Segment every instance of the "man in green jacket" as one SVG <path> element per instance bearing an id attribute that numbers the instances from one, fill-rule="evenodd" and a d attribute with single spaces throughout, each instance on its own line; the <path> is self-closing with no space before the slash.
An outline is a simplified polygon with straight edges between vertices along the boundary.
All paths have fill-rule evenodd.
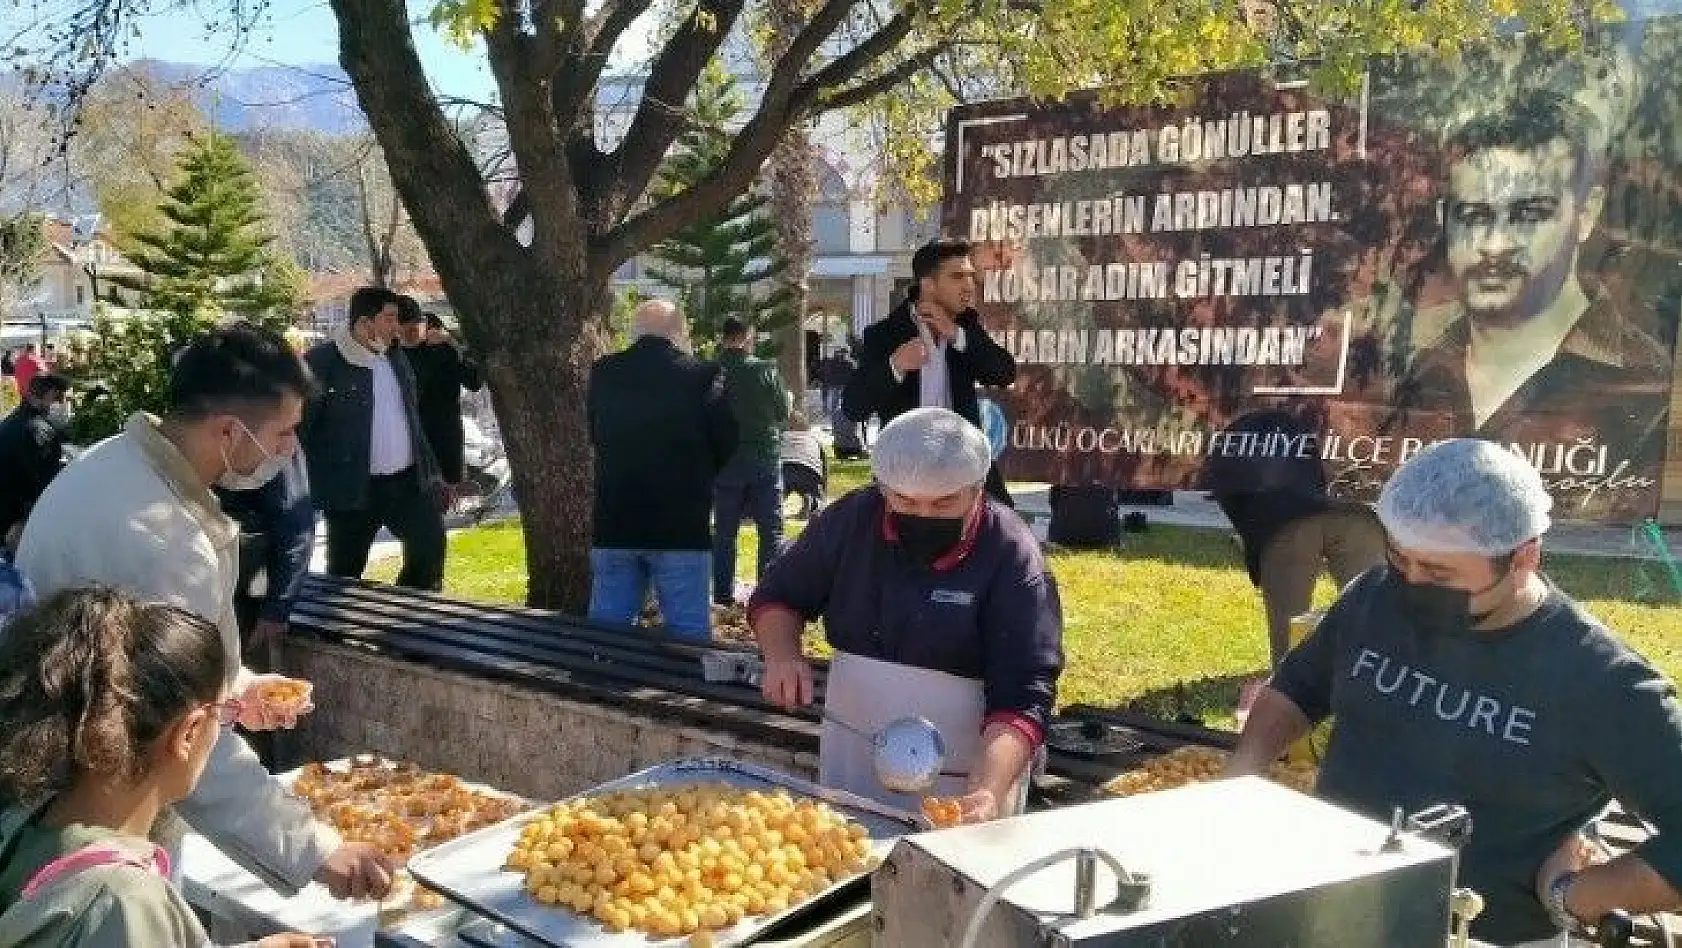
<path id="1" fill-rule="evenodd" d="M 740 431 L 738 449 L 715 480 L 713 571 L 714 601 L 723 605 L 734 602 L 735 559 L 739 528 L 744 513 L 755 521 L 758 537 L 757 577 L 781 551 L 783 533 L 780 446 L 782 429 L 789 412 L 789 397 L 775 364 L 751 355 L 753 333 L 742 320 L 731 316 L 723 321 L 720 361 L 724 374 L 726 391 Z"/>

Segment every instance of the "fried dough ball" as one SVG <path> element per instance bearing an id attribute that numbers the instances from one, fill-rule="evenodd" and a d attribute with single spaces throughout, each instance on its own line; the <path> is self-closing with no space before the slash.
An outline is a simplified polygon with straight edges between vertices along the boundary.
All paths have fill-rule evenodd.
<path id="1" fill-rule="evenodd" d="M 746 916 L 782 912 L 865 868 L 872 851 L 867 829 L 821 802 L 797 799 L 784 791 L 744 791 L 721 784 L 700 783 L 611 793 L 560 803 L 525 825 L 504 866 L 526 874 L 526 889 L 540 902 L 594 917 L 609 932 L 636 931 L 658 937 L 689 936 L 693 945 L 713 945 L 713 933 L 737 924 Z"/>
<path id="2" fill-rule="evenodd" d="M 921 803 L 921 810 L 924 815 L 936 829 L 955 827 L 962 821 L 962 807 L 956 799 L 931 796 L 924 798 Z"/>
<path id="3" fill-rule="evenodd" d="M 1104 790 L 1114 795 L 1124 796 L 1161 791 L 1218 779 L 1224 770 L 1230 755 L 1224 751 L 1208 747 L 1187 746 L 1147 761 L 1135 770 L 1119 775 L 1104 785 Z M 1269 778 L 1283 785 L 1302 792 L 1310 791 L 1318 773 L 1313 766 L 1279 762 L 1270 767 Z"/>

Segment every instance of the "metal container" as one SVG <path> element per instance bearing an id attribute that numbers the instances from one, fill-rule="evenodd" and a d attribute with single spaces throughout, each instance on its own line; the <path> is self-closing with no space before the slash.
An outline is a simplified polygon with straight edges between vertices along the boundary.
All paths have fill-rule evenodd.
<path id="1" fill-rule="evenodd" d="M 593 921 L 563 909 L 539 904 L 525 892 L 523 874 L 502 868 L 524 825 L 540 817 L 545 810 L 540 809 L 420 853 L 410 860 L 409 870 L 416 879 L 455 902 L 520 935 L 552 948 L 679 948 L 687 943 L 685 938 L 653 939 L 640 933 L 609 934 Z M 919 818 L 850 794 L 819 787 L 801 779 L 750 763 L 719 759 L 700 759 L 665 763 L 578 794 L 574 798 L 633 789 L 646 789 L 704 782 L 724 783 L 741 789 L 784 790 L 822 800 L 868 829 L 878 857 L 884 855 L 898 837 L 921 828 Z M 746 918 L 738 925 L 715 934 L 719 946 L 750 944 L 772 927 L 800 918 L 817 921 L 866 890 L 869 877 L 861 875 L 836 883 L 806 901 L 775 915 Z"/>
<path id="2" fill-rule="evenodd" d="M 1385 848 L 1391 828 L 1257 778 L 1245 778 L 1037 813 L 997 822 L 904 837 L 871 878 L 877 925 L 876 948 L 959 948 L 979 905 L 1009 874 L 1038 859 L 1065 853 L 1071 856 L 999 890 L 996 903 L 982 919 L 973 948 L 1188 946 L 1192 948 L 1443 948 L 1449 929 L 1454 852 L 1438 843 L 1404 833 L 1399 847 Z M 1076 889 L 1097 909 L 1083 920 Z M 1083 848 L 1115 860 L 1075 858 Z"/>

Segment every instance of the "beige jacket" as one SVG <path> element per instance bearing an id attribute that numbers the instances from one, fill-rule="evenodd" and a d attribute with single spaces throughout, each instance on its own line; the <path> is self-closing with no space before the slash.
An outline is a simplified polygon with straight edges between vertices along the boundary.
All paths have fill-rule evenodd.
<path id="1" fill-rule="evenodd" d="M 42 495 L 25 528 L 15 563 L 43 599 L 62 589 L 91 584 L 109 585 L 145 599 L 169 602 L 218 624 L 232 661 L 227 672 L 231 688 L 243 674 L 236 657 L 242 654 L 232 601 L 237 575 L 237 529 L 187 462 L 158 429 L 156 419 L 136 413 L 120 434 L 99 443 L 63 470 Z M 176 857 L 185 822 L 237 862 L 286 895 L 307 884 L 340 841 L 331 829 L 315 821 L 306 804 L 289 792 L 266 771 L 247 743 L 232 732 L 218 740 L 197 789 L 155 827 L 154 836 Z"/>

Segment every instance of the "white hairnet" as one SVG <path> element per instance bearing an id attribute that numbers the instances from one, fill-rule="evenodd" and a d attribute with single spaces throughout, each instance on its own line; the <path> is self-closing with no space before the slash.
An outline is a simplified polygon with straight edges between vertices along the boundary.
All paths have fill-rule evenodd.
<path id="1" fill-rule="evenodd" d="M 985 481 L 991 462 L 990 446 L 985 433 L 956 413 L 943 408 L 925 407 L 906 412 L 882 428 L 873 447 L 873 469 L 877 480 L 887 488 L 901 494 L 920 497 L 946 496 Z"/>
<path id="2" fill-rule="evenodd" d="M 1440 553 L 1472 553 L 1497 557 L 1544 533 L 1552 525 L 1548 514 L 1553 503 L 1534 465 L 1494 442 L 1475 439 L 1454 439 L 1427 448 L 1398 469 L 1383 488 L 1378 503 L 1378 515 L 1395 544 L 1403 548 Z"/>

